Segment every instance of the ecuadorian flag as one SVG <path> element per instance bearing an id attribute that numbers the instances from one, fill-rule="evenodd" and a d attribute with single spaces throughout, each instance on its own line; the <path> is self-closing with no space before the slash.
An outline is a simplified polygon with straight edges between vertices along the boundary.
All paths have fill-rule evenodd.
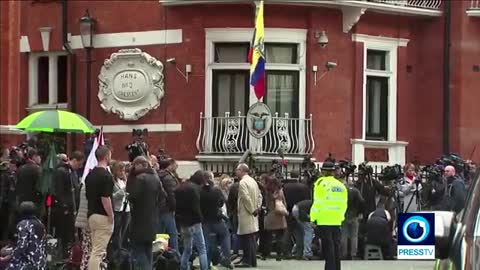
<path id="1" fill-rule="evenodd" d="M 257 11 L 255 23 L 255 29 L 254 34 L 249 53 L 250 71 L 250 84 L 253 89 L 258 100 L 262 99 L 264 95 L 265 89 L 265 58 L 264 35 L 264 5 L 262 0 L 259 4 Z"/>

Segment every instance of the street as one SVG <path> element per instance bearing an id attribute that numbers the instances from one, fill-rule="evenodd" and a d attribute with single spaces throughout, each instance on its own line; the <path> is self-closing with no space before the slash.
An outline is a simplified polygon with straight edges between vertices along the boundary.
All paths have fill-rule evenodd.
<path id="1" fill-rule="evenodd" d="M 342 261 L 342 270 L 383 270 L 387 269 L 392 270 L 433 270 L 434 265 L 434 261 L 398 261 Z M 256 269 L 269 270 L 322 270 L 324 266 L 324 261 L 311 261 L 309 262 L 292 260 L 288 261 L 286 260 L 279 262 L 272 260 L 266 261 L 258 261 L 259 267 Z"/>

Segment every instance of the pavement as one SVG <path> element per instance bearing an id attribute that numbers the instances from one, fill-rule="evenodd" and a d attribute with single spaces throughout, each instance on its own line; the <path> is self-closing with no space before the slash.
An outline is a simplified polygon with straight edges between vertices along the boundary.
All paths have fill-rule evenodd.
<path id="1" fill-rule="evenodd" d="M 342 261 L 342 270 L 417 270 L 433 270 L 435 262 L 433 261 L 414 261 L 397 260 L 393 261 Z M 278 262 L 274 260 L 270 260 L 264 261 L 258 260 L 258 267 L 251 269 L 270 270 L 324 270 L 324 261 L 307 261 L 285 260 Z M 218 270 L 223 270 L 226 268 L 217 267 Z"/>

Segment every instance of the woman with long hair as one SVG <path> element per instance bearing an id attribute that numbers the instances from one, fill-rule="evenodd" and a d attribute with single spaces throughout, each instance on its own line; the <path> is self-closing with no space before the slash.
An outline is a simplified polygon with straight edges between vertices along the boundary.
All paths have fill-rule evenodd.
<path id="1" fill-rule="evenodd" d="M 274 235 L 275 237 L 276 260 L 280 262 L 285 252 L 284 235 L 287 225 L 286 217 L 288 213 L 286 209 L 286 201 L 280 182 L 272 176 L 265 176 L 264 178 L 266 198 L 265 201 L 266 203 L 267 213 L 264 220 L 264 225 L 266 241 L 263 257 L 265 258 L 270 255 Z"/>
<path id="2" fill-rule="evenodd" d="M 113 177 L 114 181 L 113 193 L 112 198 L 114 214 L 114 231 L 112 237 L 111 246 L 112 252 L 117 252 L 122 249 L 125 242 L 125 238 L 128 227 L 131 219 L 130 214 L 130 207 L 128 201 L 128 194 L 126 191 L 126 187 L 127 179 L 125 169 L 125 163 L 121 161 L 113 161 L 111 167 Z"/>

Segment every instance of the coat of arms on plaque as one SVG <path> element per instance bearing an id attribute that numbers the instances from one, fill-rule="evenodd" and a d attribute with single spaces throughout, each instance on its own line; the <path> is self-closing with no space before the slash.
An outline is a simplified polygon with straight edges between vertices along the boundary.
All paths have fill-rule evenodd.
<path id="1" fill-rule="evenodd" d="M 257 102 L 250 107 L 247 114 L 247 126 L 249 130 L 250 134 L 256 138 L 261 138 L 267 134 L 270 129 L 272 125 L 272 115 L 269 107 L 265 103 L 261 102 Z"/>

